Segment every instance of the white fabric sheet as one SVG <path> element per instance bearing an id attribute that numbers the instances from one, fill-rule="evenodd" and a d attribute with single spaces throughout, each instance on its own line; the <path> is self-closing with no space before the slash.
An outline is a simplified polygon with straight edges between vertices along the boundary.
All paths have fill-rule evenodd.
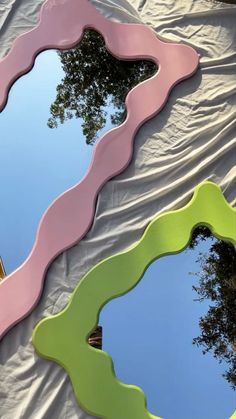
<path id="1" fill-rule="evenodd" d="M 144 125 L 136 136 L 134 157 L 130 166 L 124 173 L 106 184 L 99 195 L 94 222 L 89 234 L 78 244 L 58 257 L 51 265 L 47 273 L 44 290 L 40 302 L 31 315 L 7 334 L 0 345 L 0 419 L 90 419 L 77 405 L 70 382 L 65 372 L 57 365 L 39 358 L 35 353 L 31 343 L 32 329 L 39 319 L 62 309 L 80 278 L 100 260 L 125 248 L 137 241 L 150 220 L 158 213 L 181 206 L 188 200 L 194 187 L 204 179 L 211 179 L 220 184 L 229 202 L 235 204 L 236 194 L 235 176 L 236 96 L 236 7 L 211 0 L 129 0 L 107 0 L 101 1 L 93 0 L 94 5 L 108 17 L 124 22 L 143 22 L 153 27 L 159 35 L 194 47 L 201 56 L 199 70 L 195 76 L 175 87 L 166 105 L 160 114 Z M 2 0 L 0 4 L 0 54 L 4 57 L 16 36 L 35 26 L 42 0 Z"/>

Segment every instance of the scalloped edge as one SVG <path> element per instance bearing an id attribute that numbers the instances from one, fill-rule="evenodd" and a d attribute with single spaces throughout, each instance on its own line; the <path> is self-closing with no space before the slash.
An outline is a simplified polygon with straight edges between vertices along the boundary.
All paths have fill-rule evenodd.
<path id="1" fill-rule="evenodd" d="M 196 70 L 198 66 L 198 55 L 191 47 L 161 41 L 151 29 L 141 24 L 124 24 L 111 21 L 105 18 L 86 0 L 47 0 L 42 8 L 39 23 L 33 30 L 17 38 L 11 51 L 0 63 L 0 78 L 3 88 L 0 100 L 2 108 L 6 102 L 9 89 L 16 79 L 31 69 L 38 53 L 49 48 L 65 49 L 75 46 L 81 38 L 84 29 L 93 28 L 103 35 L 108 50 L 116 57 L 122 59 L 146 59 L 154 61 L 157 65 L 159 70 L 153 77 L 141 83 L 130 91 L 126 99 L 127 117 L 123 124 L 105 134 L 96 145 L 90 166 L 85 176 L 81 182 L 58 197 L 49 207 L 41 219 L 32 251 L 24 263 L 16 270 L 5 278 L 0 285 L 0 338 L 14 325 L 29 314 L 37 303 L 41 295 L 45 273 L 50 263 L 56 256 L 82 239 L 89 229 L 93 220 L 97 195 L 107 180 L 120 173 L 127 167 L 132 157 L 134 136 L 141 125 L 161 110 L 165 103 L 172 87 L 182 80 L 191 76 Z"/>
<path id="2" fill-rule="evenodd" d="M 236 246 L 236 211 L 226 201 L 219 187 L 211 182 L 207 181 L 197 187 L 192 198 L 188 204 L 180 209 L 162 214 L 153 220 L 149 225 L 139 242 L 126 251 L 108 258 L 98 264 L 86 274 L 73 293 L 69 303 L 64 310 L 60 313 L 40 321 L 33 331 L 33 344 L 40 355 L 44 357 L 55 361 L 65 368 L 70 377 L 77 400 L 84 410 L 91 414 L 104 419 L 131 419 L 159 419 L 147 412 L 145 394 L 138 387 L 125 385 L 116 378 L 110 356 L 104 352 L 91 348 L 87 343 L 87 338 L 98 323 L 99 314 L 103 306 L 111 300 L 128 292 L 140 281 L 149 265 L 157 258 L 182 251 L 189 243 L 192 231 L 197 225 L 203 224 L 210 228 L 216 237 L 227 240 Z"/>

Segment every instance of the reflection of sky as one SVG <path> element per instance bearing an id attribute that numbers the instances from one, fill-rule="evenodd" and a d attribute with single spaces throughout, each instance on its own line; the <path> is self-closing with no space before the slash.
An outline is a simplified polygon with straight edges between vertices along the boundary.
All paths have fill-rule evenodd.
<path id="1" fill-rule="evenodd" d="M 140 385 L 148 395 L 148 406 L 151 411 L 167 419 L 227 419 L 234 409 L 233 393 L 220 375 L 223 370 L 211 356 L 201 356 L 201 350 L 191 345 L 192 338 L 198 335 L 197 325 L 199 317 L 206 307 L 192 301 L 194 297 L 191 288 L 193 279 L 185 273 L 194 270 L 193 262 L 196 257 L 196 252 L 189 252 L 186 256 L 182 254 L 154 263 L 148 270 L 139 286 L 126 296 L 112 301 L 102 311 L 101 322 L 104 327 L 104 348 L 114 357 L 117 374 L 123 381 Z M 46 124 L 49 114 L 49 107 L 55 97 L 55 89 L 63 74 L 60 68 L 57 54 L 53 51 L 47 51 L 38 57 L 34 70 L 16 83 L 10 94 L 8 105 L 0 116 L 0 177 L 1 181 L 0 232 L 0 254 L 3 258 L 7 272 L 11 271 L 24 261 L 32 246 L 38 222 L 47 206 L 62 192 L 76 183 L 83 176 L 91 158 L 92 147 L 86 145 L 81 130 L 79 120 L 73 120 L 55 130 L 50 130 Z"/>
<path id="2" fill-rule="evenodd" d="M 84 174 L 91 156 L 92 147 L 86 145 L 81 129 L 79 120 L 74 120 L 64 124 L 57 129 L 52 130 L 47 127 L 50 105 L 55 98 L 56 87 L 63 75 L 58 56 L 55 51 L 46 51 L 38 57 L 33 71 L 16 82 L 10 93 L 8 104 L 0 116 L 0 170 L 1 188 L 0 195 L 1 199 L 0 220 L 0 254 L 4 261 L 7 272 L 11 271 L 24 261 L 32 246 L 38 223 L 44 211 L 52 201 L 61 193 L 78 182 Z"/>
<path id="3" fill-rule="evenodd" d="M 233 412 L 236 406 L 234 393 L 221 375 L 225 371 L 225 366 L 221 365 L 210 355 L 202 356 L 201 349 L 192 345 L 192 339 L 199 335 L 198 321 L 200 316 L 207 312 L 208 303 L 193 302 L 197 296 L 192 290 L 192 286 L 196 280 L 189 272 L 198 271 L 195 262 L 197 255 L 197 251 L 187 251 L 187 253 L 162 258 L 151 265 L 146 272 L 141 282 L 131 292 L 108 303 L 103 309 L 100 316 L 100 323 L 103 327 L 103 349 L 113 357 L 117 377 L 123 382 L 140 386 L 146 393 L 149 411 L 165 419 L 227 419 Z M 201 251 L 208 248 L 206 244 L 201 244 Z"/>

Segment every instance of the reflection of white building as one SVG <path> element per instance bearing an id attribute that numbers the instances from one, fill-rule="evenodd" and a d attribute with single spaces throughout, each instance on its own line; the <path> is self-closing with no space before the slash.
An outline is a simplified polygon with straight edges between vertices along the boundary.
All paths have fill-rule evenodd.
<path id="1" fill-rule="evenodd" d="M 4 267 L 3 262 L 0 256 L 0 280 L 4 278 L 6 275 L 6 273 Z"/>

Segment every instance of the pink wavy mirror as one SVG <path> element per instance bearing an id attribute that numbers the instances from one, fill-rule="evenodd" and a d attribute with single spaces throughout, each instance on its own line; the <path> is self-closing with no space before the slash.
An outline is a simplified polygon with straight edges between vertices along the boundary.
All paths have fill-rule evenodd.
<path id="1" fill-rule="evenodd" d="M 0 142 L 0 178 L 4 186 L 1 193 L 0 236 L 0 251 L 7 273 L 11 272 L 24 262 L 33 244 L 38 222 L 49 204 L 59 195 L 77 183 L 84 175 L 91 159 L 92 147 L 100 136 L 113 127 L 121 124 L 126 117 L 125 98 L 130 89 L 140 82 L 154 75 L 157 70 L 155 63 L 147 61 L 125 61 L 116 59 L 107 50 L 102 36 L 93 30 L 86 30 L 80 44 L 75 48 L 63 51 L 48 50 L 37 57 L 33 70 L 19 80 L 10 91 L 7 105 L 0 114 L 0 125 L 2 134 Z"/>
<path id="2" fill-rule="evenodd" d="M 39 225 L 35 242 L 30 254 L 23 264 L 3 281 L 0 286 L 0 336 L 29 313 L 38 301 L 41 293 L 45 271 L 52 260 L 65 249 L 70 247 L 84 236 L 88 230 L 93 219 L 96 199 L 98 193 L 107 180 L 120 173 L 126 168 L 132 158 L 133 140 L 137 131 L 142 124 L 161 110 L 165 103 L 172 87 L 180 81 L 190 76 L 196 71 L 198 64 L 198 57 L 195 51 L 190 47 L 161 41 L 151 29 L 141 24 L 122 24 L 105 19 L 87 0 L 65 0 L 57 1 L 47 0 L 42 8 L 40 22 L 36 28 L 17 39 L 8 55 L 0 63 L 0 78 L 1 82 L 0 101 L 1 110 L 5 106 L 9 90 L 13 83 L 23 74 L 29 71 L 38 53 L 46 49 L 66 49 L 74 47 L 80 40 L 85 29 L 91 27 L 103 35 L 108 50 L 116 57 L 122 59 L 136 59 L 149 60 L 158 66 L 158 71 L 153 77 L 144 81 L 130 91 L 126 99 L 126 105 L 127 113 L 124 122 L 118 127 L 111 130 L 100 138 L 93 152 L 92 160 L 87 172 L 80 183 L 68 190 L 53 202 L 45 213 Z"/>

